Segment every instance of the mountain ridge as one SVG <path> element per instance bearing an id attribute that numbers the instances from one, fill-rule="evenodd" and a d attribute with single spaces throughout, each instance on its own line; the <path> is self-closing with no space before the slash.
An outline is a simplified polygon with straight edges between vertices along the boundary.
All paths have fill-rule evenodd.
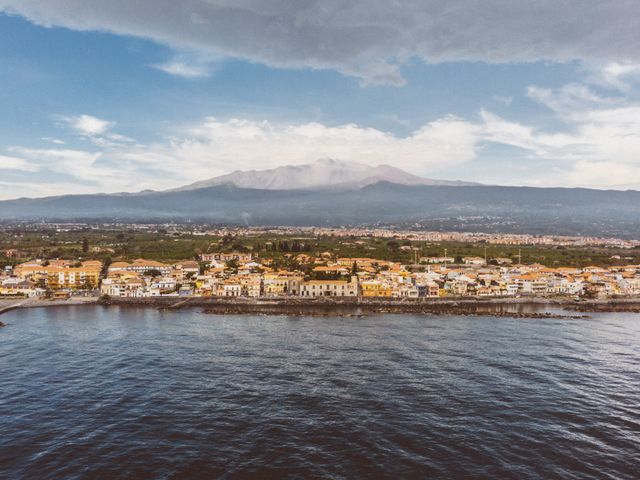
<path id="1" fill-rule="evenodd" d="M 629 191 L 525 187 L 400 185 L 388 182 L 379 182 L 354 190 L 324 190 L 302 189 L 276 190 L 242 188 L 227 184 L 193 190 L 152 192 L 141 195 L 127 196 L 103 194 L 93 195 L 87 194 L 0 201 L 0 221 L 98 221 L 135 222 L 189 221 L 223 225 L 285 225 L 298 226 L 401 225 L 424 229 L 437 230 L 599 236 L 640 239 L 640 222 L 634 220 L 640 217 L 640 191 Z"/>
<path id="2" fill-rule="evenodd" d="M 187 191 L 230 183 L 243 188 L 252 188 L 272 190 L 311 189 L 327 189 L 331 190 L 352 189 L 358 189 L 368 185 L 384 181 L 404 185 L 426 185 L 469 186 L 478 184 L 470 182 L 439 180 L 420 177 L 393 166 L 384 164 L 372 166 L 361 163 L 332 159 L 320 159 L 314 162 L 298 165 L 286 165 L 270 169 L 258 170 L 236 170 L 230 173 L 169 190 L 170 191 Z"/>

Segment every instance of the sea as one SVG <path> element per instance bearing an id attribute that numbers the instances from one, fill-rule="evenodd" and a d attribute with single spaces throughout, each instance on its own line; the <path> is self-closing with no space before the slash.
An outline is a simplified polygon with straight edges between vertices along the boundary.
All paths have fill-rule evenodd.
<path id="1" fill-rule="evenodd" d="M 209 315 L 198 309 L 166 311 L 140 307 L 72 306 L 15 310 L 0 317 L 8 325 L 0 330 L 0 479 L 267 479 L 271 478 L 382 479 L 421 478 L 450 479 L 640 479 L 640 314 L 596 313 L 587 318 L 527 318 L 420 315 L 373 315 L 359 318 L 232 315 Z"/>

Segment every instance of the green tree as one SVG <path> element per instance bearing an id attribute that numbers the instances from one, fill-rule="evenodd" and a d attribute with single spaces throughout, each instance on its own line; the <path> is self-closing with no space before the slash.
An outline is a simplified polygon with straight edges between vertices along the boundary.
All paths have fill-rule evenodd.
<path id="1" fill-rule="evenodd" d="M 231 272 L 235 274 L 237 273 L 239 268 L 239 264 L 238 260 L 234 259 L 233 259 L 226 262 L 226 269 L 230 270 Z"/>
<path id="2" fill-rule="evenodd" d="M 89 243 L 87 238 L 85 236 L 82 241 L 82 250 L 83 254 L 84 254 L 88 253 L 89 249 Z"/>

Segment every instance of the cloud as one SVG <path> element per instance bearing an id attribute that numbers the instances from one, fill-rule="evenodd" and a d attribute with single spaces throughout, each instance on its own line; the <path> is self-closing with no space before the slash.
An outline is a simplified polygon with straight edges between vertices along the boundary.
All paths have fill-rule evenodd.
<path id="1" fill-rule="evenodd" d="M 532 165 L 544 161 L 551 162 L 556 168 L 554 172 L 538 173 L 539 183 L 608 188 L 638 187 L 640 175 L 640 104 L 629 101 L 622 97 L 600 95 L 583 85 L 571 84 L 555 90 L 532 87 L 528 89 L 529 97 L 547 107 L 565 124 L 565 128 L 554 132 L 547 132 L 542 129 L 501 118 L 489 112 L 482 112 L 481 138 L 485 141 L 516 147 L 529 152 Z"/>
<path id="2" fill-rule="evenodd" d="M 86 114 L 82 114 L 77 116 L 64 116 L 60 117 L 63 123 L 69 127 L 75 134 L 89 139 L 96 146 L 105 148 L 114 147 L 118 147 L 127 143 L 133 142 L 134 140 L 126 136 L 112 132 L 111 129 L 117 124 L 115 122 L 102 119 Z"/>
<path id="3" fill-rule="evenodd" d="M 95 162 L 102 156 L 102 152 L 89 152 L 81 150 L 65 149 L 38 149 L 15 146 L 7 149 L 10 153 L 17 155 L 24 162 L 28 164 L 33 171 L 53 171 L 74 177 L 81 180 L 96 182 L 100 169 L 95 167 Z"/>
<path id="4" fill-rule="evenodd" d="M 112 122 L 105 120 L 87 114 L 83 114 L 78 116 L 64 118 L 64 121 L 74 130 L 80 135 L 89 136 L 101 135 L 104 134 L 114 126 L 116 122 Z"/>
<path id="5" fill-rule="evenodd" d="M 206 56 L 200 55 L 183 53 L 175 56 L 165 63 L 152 65 L 152 67 L 169 74 L 187 79 L 198 79 L 208 77 L 213 71 L 219 59 L 211 56 Z"/>
<path id="6" fill-rule="evenodd" d="M 65 145 L 66 143 L 66 142 L 60 139 L 55 138 L 51 137 L 41 137 L 41 140 L 45 141 L 50 142 L 57 145 Z"/>
<path id="7" fill-rule="evenodd" d="M 0 170 L 16 170 L 28 172 L 33 172 L 39 170 L 36 166 L 31 164 L 22 158 L 12 156 L 8 156 L 0 155 Z"/>
<path id="8" fill-rule="evenodd" d="M 183 137 L 170 139 L 166 142 L 146 145 L 123 145 L 97 151 L 66 149 L 43 149 L 14 146 L 7 149 L 12 159 L 5 164 L 31 169 L 34 183 L 42 182 L 41 196 L 61 190 L 53 187 L 59 183 L 70 184 L 67 193 L 87 192 L 87 184 L 94 184 L 93 191 L 133 191 L 169 188 L 227 173 L 235 169 L 256 169 L 276 167 L 285 164 L 301 164 L 315 161 L 320 158 L 336 158 L 356 161 L 373 165 L 388 163 L 419 173 L 445 165 L 461 165 L 473 159 L 478 140 L 476 126 L 451 115 L 427 124 L 405 137 L 399 137 L 381 130 L 350 124 L 331 126 L 318 123 L 282 124 L 244 119 L 221 120 L 210 117 L 186 129 Z M 65 177 L 56 183 L 51 181 L 47 172 L 56 172 Z M 74 178 L 78 188 L 73 187 L 68 177 Z"/>
<path id="9" fill-rule="evenodd" d="M 582 84 L 572 83 L 555 90 L 531 86 L 527 90 L 527 96 L 532 99 L 544 105 L 559 115 L 566 120 L 570 118 L 579 122 L 586 109 L 597 108 L 626 104 L 627 100 L 625 98 L 617 96 L 604 96 L 595 92 L 587 86 Z"/>
<path id="10" fill-rule="evenodd" d="M 402 84 L 401 66 L 414 57 L 430 63 L 457 61 L 481 61 L 490 63 L 582 60 L 600 65 L 615 62 L 621 65 L 640 64 L 640 31 L 637 27 L 640 5 L 636 0 L 593 0 L 577 4 L 572 0 L 539 0 L 532 2 L 505 0 L 403 0 L 399 1 L 373 0 L 355 2 L 346 0 L 322 0 L 265 2 L 261 0 L 140 0 L 133 2 L 126 0 L 0 0 L 0 10 L 25 17 L 41 26 L 61 26 L 81 31 L 94 30 L 147 38 L 176 48 L 247 60 L 281 68 L 333 69 L 367 83 Z M 189 68 L 178 63 L 167 64 L 167 71 L 188 72 Z"/>
<path id="11" fill-rule="evenodd" d="M 624 92 L 629 91 L 634 83 L 640 82 L 640 63 L 626 63 L 612 62 L 592 72 L 590 80 L 594 84 L 615 89 Z"/>
<path id="12" fill-rule="evenodd" d="M 166 63 L 154 65 L 155 68 L 169 74 L 182 77 L 189 79 L 208 77 L 209 73 L 209 69 L 198 65 L 189 65 L 184 62 L 177 60 L 172 60 Z"/>
<path id="13" fill-rule="evenodd" d="M 547 186 L 589 186 L 603 188 L 637 188 L 640 175 L 640 104 L 628 98 L 624 92 L 592 84 L 571 83 L 555 89 L 530 86 L 526 91 L 528 98 L 546 108 L 553 119 L 551 131 L 542 124 L 512 120 L 487 110 L 480 111 L 477 117 L 465 118 L 449 115 L 429 122 L 403 135 L 352 123 L 334 125 L 320 122 L 281 123 L 244 118 L 225 119 L 210 117 L 175 130 L 175 135 L 160 142 L 140 145 L 113 131 L 116 123 L 86 114 L 65 118 L 64 122 L 74 133 L 92 142 L 88 149 L 9 147 L 0 158 L 0 169 L 27 172 L 34 184 L 43 183 L 41 194 L 60 191 L 59 185 L 69 185 L 67 192 L 104 191 L 112 192 L 170 188 L 224 174 L 236 169 L 246 170 L 307 163 L 326 158 L 356 161 L 372 165 L 391 164 L 419 175 L 482 181 L 493 183 Z M 476 171 L 477 178 L 464 173 Z M 497 151 L 500 156 L 491 157 Z"/>
<path id="14" fill-rule="evenodd" d="M 285 164 L 301 164 L 315 161 L 319 158 L 334 158 L 350 160 L 374 165 L 388 163 L 420 173 L 424 173 L 445 162 L 449 165 L 459 165 L 473 159 L 476 141 L 475 126 L 455 117 L 448 117 L 429 123 L 405 137 L 399 137 L 383 131 L 351 124 L 328 126 L 316 122 L 288 125 L 242 119 L 232 119 L 224 121 L 211 117 L 190 129 L 186 138 L 174 139 L 167 144 L 127 150 L 120 158 L 133 162 L 151 165 L 161 165 L 171 171 L 189 173 L 188 181 L 207 178 L 237 169 L 270 168 Z"/>

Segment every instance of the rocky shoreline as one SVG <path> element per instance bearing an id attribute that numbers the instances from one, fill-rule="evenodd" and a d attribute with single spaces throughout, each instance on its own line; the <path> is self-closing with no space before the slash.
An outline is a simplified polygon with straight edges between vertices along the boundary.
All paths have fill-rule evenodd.
<path id="1" fill-rule="evenodd" d="M 184 298 L 168 297 L 138 298 L 108 298 L 84 297 L 65 300 L 30 299 L 19 301 L 0 300 L 0 314 L 14 309 L 80 305 L 91 305 L 137 307 L 145 307 L 169 310 L 177 310 L 185 308 L 202 308 L 203 312 L 215 315 L 276 315 L 325 317 L 329 316 L 358 317 L 380 314 L 401 314 L 487 316 L 521 318 L 588 318 L 588 313 L 605 312 L 619 312 L 640 313 L 640 298 L 624 298 L 604 300 L 571 300 L 563 298 L 540 298 L 532 297 L 479 299 L 475 298 L 406 299 L 388 298 L 320 298 L 312 299 L 290 298 L 227 298 L 195 297 Z"/>
<path id="2" fill-rule="evenodd" d="M 452 299 L 408 299 L 318 298 L 314 299 L 284 298 L 253 299 L 247 298 L 211 298 L 194 297 L 185 299 L 168 298 L 102 299 L 97 303 L 102 305 L 143 306 L 174 310 L 185 308 L 201 307 L 205 313 L 219 315 L 240 315 L 244 314 L 306 316 L 333 316 L 356 317 L 379 314 L 414 314 L 437 315 L 489 316 L 524 318 L 588 318 L 587 312 L 615 311 L 640 312 L 640 300 L 620 299 L 612 302 L 592 301 L 577 301 L 562 299 L 532 298 Z"/>

